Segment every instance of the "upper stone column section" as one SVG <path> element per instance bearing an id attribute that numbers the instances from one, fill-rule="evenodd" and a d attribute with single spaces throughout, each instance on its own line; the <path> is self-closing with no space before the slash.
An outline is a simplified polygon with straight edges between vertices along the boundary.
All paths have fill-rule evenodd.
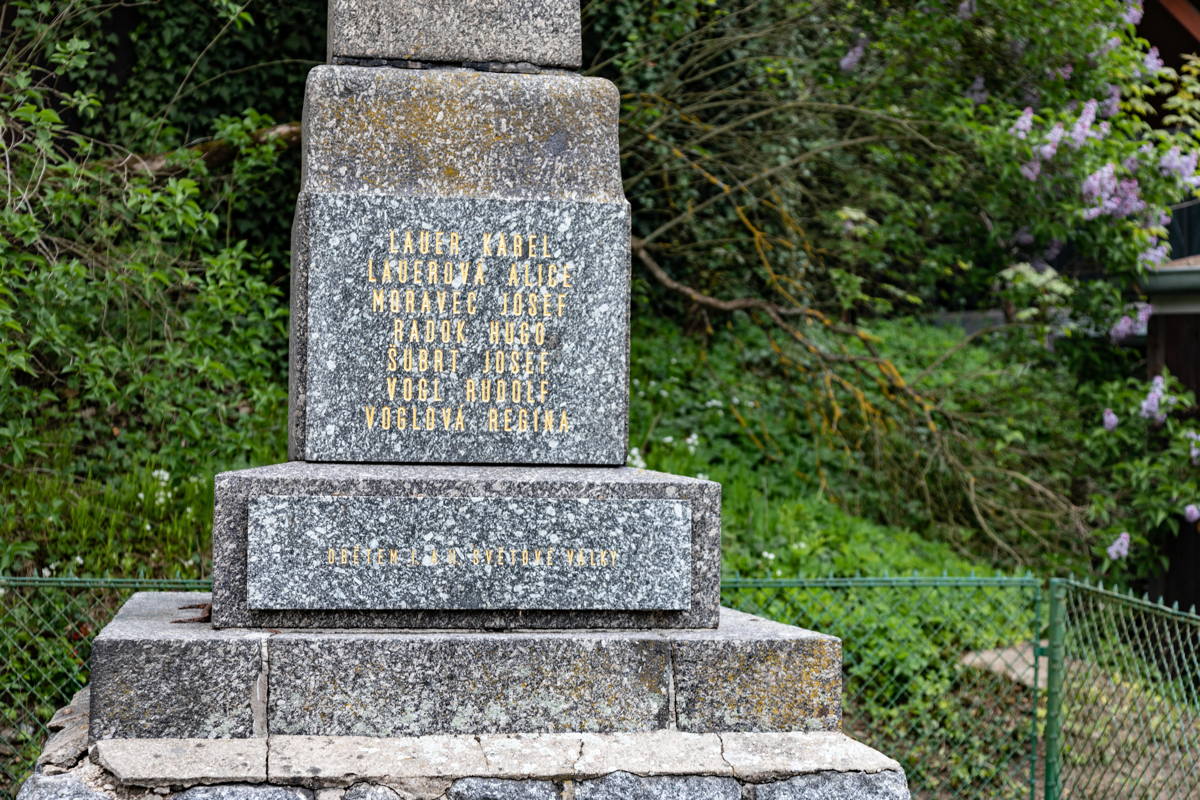
<path id="1" fill-rule="evenodd" d="M 580 0 L 329 0 L 328 60 L 333 64 L 367 61 L 408 61 L 459 64 L 492 63 L 527 63 L 542 67 L 579 68 L 582 62 Z"/>

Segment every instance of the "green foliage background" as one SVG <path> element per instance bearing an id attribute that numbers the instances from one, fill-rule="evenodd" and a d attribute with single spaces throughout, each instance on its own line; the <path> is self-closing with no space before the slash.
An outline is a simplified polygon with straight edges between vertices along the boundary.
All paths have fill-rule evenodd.
<path id="1" fill-rule="evenodd" d="M 1172 423 L 1123 426 L 1119 451 L 1098 427 L 1107 402 L 1132 422 L 1144 378 L 1136 357 L 1099 336 L 1127 307 L 1135 275 L 1165 233 L 1158 212 L 1191 190 L 1180 177 L 1154 167 L 1173 146 L 1191 150 L 1195 78 L 1153 69 L 1120 0 L 870 3 L 771 0 L 732 7 L 707 0 L 620 0 L 584 5 L 588 72 L 614 79 L 622 90 L 622 158 L 636 235 L 631 458 L 652 467 L 708 475 L 726 484 L 727 568 L 734 573 L 812 574 L 980 568 L 1099 571 L 1132 580 L 1162 568 L 1156 554 L 1198 488 L 1186 438 L 1193 399 L 1175 386 Z M 0 219 L 0 533 L 0 569 L 189 576 L 204 572 L 211 471 L 284 459 L 288 232 L 299 172 L 296 138 L 263 133 L 299 119 L 305 72 L 324 52 L 324 7 L 312 2 L 49 3 L 23 0 L 4 7 L 9 44 L 0 64 L 6 191 Z M 1080 184 L 1101 166 L 1135 159 L 1145 214 L 1088 219 Z M 1070 130 L 1088 101 L 1110 96 L 1121 91 L 1109 128 L 1044 160 L 1037 181 L 1020 173 L 1057 123 Z M 1004 307 L 1013 326 L 974 338 L 927 322 L 935 308 Z M 1131 558 L 1116 565 L 1103 552 L 1113 535 L 1128 528 L 1139 544 Z M 1150 128 L 1151 104 L 1165 99 L 1179 124 L 1171 131 Z M 1013 133 L 1025 106 L 1033 116 L 1030 136 Z M 1030 280 L 1048 259 L 1063 279 Z M 665 289 L 650 264 L 690 291 Z M 732 314 L 712 301 L 752 300 Z M 1055 259 L 1045 253 L 1057 240 L 1068 244 Z"/>

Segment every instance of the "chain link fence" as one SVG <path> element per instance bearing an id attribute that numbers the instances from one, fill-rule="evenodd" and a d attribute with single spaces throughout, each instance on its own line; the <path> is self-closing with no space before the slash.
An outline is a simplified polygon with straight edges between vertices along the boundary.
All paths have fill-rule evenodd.
<path id="1" fill-rule="evenodd" d="M 1200 616 L 1073 581 L 1009 578 L 912 577 L 803 580 L 730 580 L 722 586 L 725 605 L 842 637 L 844 644 L 844 725 L 848 734 L 898 759 L 906 769 L 914 798 L 1049 799 L 1200 798 Z M 0 797 L 13 797 L 47 737 L 46 722 L 86 681 L 91 639 L 133 591 L 206 589 L 207 583 L 195 581 L 85 580 L 0 577 L 0 657 L 6 665 L 0 688 Z"/>

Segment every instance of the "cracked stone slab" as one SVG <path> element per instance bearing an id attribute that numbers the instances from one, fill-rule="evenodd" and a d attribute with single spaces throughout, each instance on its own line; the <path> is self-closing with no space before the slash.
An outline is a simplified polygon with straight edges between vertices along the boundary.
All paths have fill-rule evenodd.
<path id="1" fill-rule="evenodd" d="M 347 786 L 360 782 L 386 783 L 419 778 L 453 779 L 466 776 L 517 781 L 544 780 L 588 780 L 621 771 L 644 776 L 694 776 L 733 777 L 744 782 L 761 783 L 799 775 L 847 772 L 904 774 L 897 763 L 874 750 L 839 733 L 690 734 L 676 730 L 633 734 L 570 734 L 439 736 L 396 738 L 284 736 L 271 737 L 271 758 L 268 777 L 272 782 L 318 786 Z"/>
<path id="2" fill-rule="evenodd" d="M 68 705 L 58 709 L 47 724 L 48 730 L 57 731 L 77 723 L 82 720 L 85 726 L 90 705 L 90 686 L 85 686 L 75 693 Z"/>
<path id="3" fill-rule="evenodd" d="M 336 65 L 315 67 L 308 75 L 304 105 L 301 192 L 342 192 L 422 197 L 515 198 L 621 204 L 625 202 L 620 172 L 618 135 L 619 91 L 608 80 L 560 74 L 528 75 L 458 69 L 412 70 Z"/>
<path id="4" fill-rule="evenodd" d="M 123 785 L 144 786 L 170 786 L 235 782 L 260 783 L 266 780 L 267 766 L 267 738 L 242 739 L 112 739 L 97 741 L 93 757 Z"/>
<path id="5" fill-rule="evenodd" d="M 827 772 L 797 776 L 781 782 L 759 785 L 756 790 L 756 800 L 909 800 L 910 795 L 903 771 L 883 771 L 872 773 L 848 772 Z"/>
<path id="6" fill-rule="evenodd" d="M 720 484 L 637 469 L 564 467 L 547 468 L 289 463 L 219 474 L 215 480 L 213 623 L 219 627 L 500 629 L 521 628 L 641 628 L 714 627 L 719 620 L 720 538 Z M 676 560 L 653 559 L 630 565 L 621 582 L 627 586 L 639 580 L 679 587 L 681 581 L 691 581 L 685 610 L 419 609 L 252 609 L 248 587 L 253 581 L 248 544 L 252 502 L 267 497 L 343 497 L 368 506 L 373 501 L 428 499 L 452 503 L 470 498 L 492 498 L 505 503 L 531 503 L 593 501 L 618 507 L 624 502 L 659 501 L 686 503 L 690 512 L 688 544 L 682 559 L 691 577 L 678 575 Z M 488 578 L 441 561 L 436 566 L 423 560 L 419 568 L 408 569 L 404 577 L 426 587 L 466 592 L 471 586 L 482 587 Z M 521 562 L 529 546 L 552 545 L 548 538 L 561 536 L 557 526 L 549 521 L 535 525 L 541 533 L 515 553 L 517 563 L 503 567 L 521 571 L 527 580 L 550 579 Z M 391 564 L 368 568 L 378 572 L 345 579 L 384 591 L 379 582 L 394 579 Z M 585 584 L 607 568 L 584 565 L 581 577 Z M 555 586 L 547 583 L 536 590 L 547 597 Z M 459 531 L 460 537 L 475 536 L 479 531 Z M 605 593 L 613 606 L 625 602 Z M 362 547 L 380 546 L 364 539 Z"/>
<path id="7" fill-rule="evenodd" d="M 207 623 L 172 624 L 192 612 L 181 611 L 180 606 L 209 602 L 208 593 L 143 593 L 135 594 L 94 640 L 91 656 L 90 739 L 129 738 L 247 738 L 259 733 L 255 718 L 261 718 L 259 680 L 263 671 L 261 643 L 269 634 L 259 631 L 236 630 L 216 631 Z"/>
<path id="8" fill-rule="evenodd" d="M 328 22 L 328 57 L 331 62 L 341 57 L 462 63 L 475 61 L 526 62 L 546 66 L 577 68 L 581 65 L 580 0 L 330 0 Z"/>

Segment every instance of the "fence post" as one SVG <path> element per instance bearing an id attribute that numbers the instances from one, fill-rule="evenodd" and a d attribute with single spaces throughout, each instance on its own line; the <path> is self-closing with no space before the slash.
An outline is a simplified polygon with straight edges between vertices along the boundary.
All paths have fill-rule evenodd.
<path id="1" fill-rule="evenodd" d="M 1066 624 L 1065 604 L 1068 582 L 1060 579 L 1050 578 L 1049 583 L 1049 634 L 1047 688 L 1047 710 L 1044 735 L 1045 747 L 1044 800 L 1060 800 L 1061 793 L 1062 707 L 1062 693 Z"/>

